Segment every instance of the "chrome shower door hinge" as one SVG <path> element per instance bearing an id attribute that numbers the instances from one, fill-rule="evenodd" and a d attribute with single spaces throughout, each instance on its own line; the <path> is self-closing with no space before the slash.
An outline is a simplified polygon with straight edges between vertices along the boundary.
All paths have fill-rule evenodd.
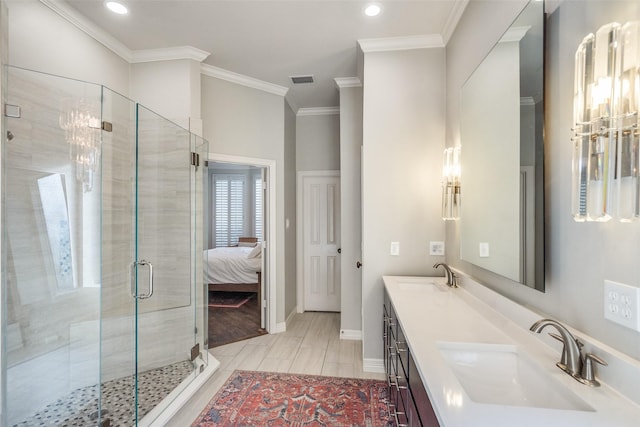
<path id="1" fill-rule="evenodd" d="M 193 362 L 200 354 L 200 347 L 198 342 L 197 344 L 192 347 L 190 351 L 190 360 Z"/>
<path id="2" fill-rule="evenodd" d="M 200 164 L 200 157 L 198 153 L 192 152 L 191 153 L 191 165 L 196 167 L 197 168 Z"/>

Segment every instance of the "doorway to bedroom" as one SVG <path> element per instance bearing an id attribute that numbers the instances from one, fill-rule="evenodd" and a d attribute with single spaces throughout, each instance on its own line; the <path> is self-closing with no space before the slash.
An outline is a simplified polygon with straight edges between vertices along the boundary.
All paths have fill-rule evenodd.
<path id="1" fill-rule="evenodd" d="M 205 212 L 205 222 L 208 228 L 204 275 L 208 288 L 208 332 L 210 348 L 266 334 L 266 296 L 263 277 L 267 277 L 264 244 L 266 240 L 266 219 L 268 195 L 266 187 L 266 167 L 247 164 L 212 161 L 208 163 L 208 207 Z"/>

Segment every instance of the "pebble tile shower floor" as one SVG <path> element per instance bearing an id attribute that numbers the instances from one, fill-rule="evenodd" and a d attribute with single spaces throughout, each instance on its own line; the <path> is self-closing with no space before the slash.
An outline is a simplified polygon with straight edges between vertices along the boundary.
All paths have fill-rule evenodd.
<path id="1" fill-rule="evenodd" d="M 84 427 L 97 426 L 98 385 L 81 388 L 72 392 L 68 396 L 48 405 L 28 419 L 14 425 L 14 427 Z M 193 372 L 193 364 L 189 360 L 179 363 L 141 373 L 139 379 L 139 414 L 141 418 L 152 409 L 189 375 Z M 103 418 L 110 418 L 110 427 L 126 427 L 134 425 L 133 398 L 134 377 L 130 376 L 106 382 L 102 384 Z"/>

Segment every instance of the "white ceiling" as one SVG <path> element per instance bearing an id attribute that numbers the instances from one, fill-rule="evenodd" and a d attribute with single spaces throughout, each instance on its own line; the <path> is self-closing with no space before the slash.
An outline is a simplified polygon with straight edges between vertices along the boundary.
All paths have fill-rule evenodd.
<path id="1" fill-rule="evenodd" d="M 357 40 L 424 35 L 439 35 L 445 44 L 469 0 L 400 0 L 376 1 L 383 6 L 383 14 L 370 19 L 362 13 L 363 7 L 370 2 L 358 0 L 198 0 L 121 0 L 129 9 L 129 15 L 116 15 L 106 9 L 102 0 L 66 0 L 69 6 L 112 36 L 131 51 L 186 46 L 190 46 L 211 53 L 202 63 L 290 89 L 286 96 L 296 108 L 334 107 L 338 105 L 338 92 L 334 81 L 335 77 L 355 77 L 357 72 Z M 294 87 L 289 76 L 313 74 L 316 83 Z"/>

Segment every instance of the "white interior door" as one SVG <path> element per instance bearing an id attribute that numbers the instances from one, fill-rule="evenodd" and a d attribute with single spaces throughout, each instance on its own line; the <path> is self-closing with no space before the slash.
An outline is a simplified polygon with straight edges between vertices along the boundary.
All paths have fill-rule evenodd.
<path id="1" fill-rule="evenodd" d="M 340 229 L 340 176 L 309 176 L 304 178 L 303 185 L 303 254 L 304 302 L 304 309 L 310 311 L 340 311 L 340 297 L 341 275 L 339 247 Z"/>

